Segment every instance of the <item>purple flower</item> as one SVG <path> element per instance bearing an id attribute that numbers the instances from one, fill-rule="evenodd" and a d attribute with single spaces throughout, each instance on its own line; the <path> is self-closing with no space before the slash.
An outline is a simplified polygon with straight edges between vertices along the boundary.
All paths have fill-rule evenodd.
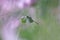
<path id="1" fill-rule="evenodd" d="M 16 6 L 19 7 L 21 9 L 21 8 L 24 8 L 25 4 L 29 6 L 30 6 L 36 2 L 36 0 L 0 0 L 0 4 L 3 5 L 3 7 L 5 7 L 5 10 L 7 8 L 9 9 L 11 7 L 12 8 L 13 6 Z M 12 6 L 12 7 L 11 6 Z"/>
<path id="2" fill-rule="evenodd" d="M 1 18 L 5 18 L 3 19 L 8 20 L 3 26 L 2 31 L 2 36 L 3 40 L 17 40 L 18 39 L 16 34 L 16 30 L 19 25 L 20 22 L 19 21 L 17 18 L 11 18 L 7 19 L 8 15 L 13 13 L 10 12 L 13 12 L 17 10 L 18 8 L 18 10 L 21 9 L 25 8 L 26 6 L 26 8 L 32 5 L 35 1 L 33 0 L 0 0 L 0 4 L 1 8 L 0 14 Z"/>
<path id="3" fill-rule="evenodd" d="M 17 33 L 16 35 L 16 30 L 19 25 L 19 20 L 15 19 L 11 19 L 13 18 L 9 19 L 9 20 L 4 26 L 3 24 L 2 35 L 3 40 L 18 40 Z"/>

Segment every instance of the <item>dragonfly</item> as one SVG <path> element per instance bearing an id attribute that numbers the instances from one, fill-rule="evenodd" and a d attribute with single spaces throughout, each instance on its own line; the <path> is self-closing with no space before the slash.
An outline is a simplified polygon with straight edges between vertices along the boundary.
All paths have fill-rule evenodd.
<path id="1" fill-rule="evenodd" d="M 24 23 L 28 22 L 27 21 L 30 23 L 36 22 L 34 23 L 38 24 L 39 24 L 39 23 L 33 20 L 32 17 L 28 16 L 22 16 L 21 18 L 21 22 Z"/>

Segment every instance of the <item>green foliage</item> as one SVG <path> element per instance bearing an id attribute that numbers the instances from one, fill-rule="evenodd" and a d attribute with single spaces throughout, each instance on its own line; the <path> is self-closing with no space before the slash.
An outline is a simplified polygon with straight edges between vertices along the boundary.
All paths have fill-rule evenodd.
<path id="1" fill-rule="evenodd" d="M 38 5 L 40 8 L 42 13 L 40 14 L 43 19 L 46 19 L 48 15 L 48 10 L 52 8 L 56 8 L 58 6 L 59 0 L 38 0 Z"/>
<path id="2" fill-rule="evenodd" d="M 20 37 L 21 35 L 23 39 L 24 38 L 28 40 L 34 40 L 36 38 L 33 38 L 39 35 L 37 35 L 39 31 L 39 26 L 35 25 L 37 24 L 32 24 L 32 25 L 27 28 L 28 29 L 22 30 L 21 31 L 20 35 L 21 33 Z"/>
<path id="3" fill-rule="evenodd" d="M 38 11 L 36 12 L 36 17 L 38 18 L 36 20 L 39 18 L 41 19 L 40 21 L 41 21 L 39 24 L 37 24 L 32 21 L 33 23 L 31 23 L 29 24 L 27 23 L 27 28 L 26 29 L 21 28 L 19 31 L 20 31 L 20 36 L 23 38 L 23 40 L 26 39 L 26 40 L 60 40 L 60 26 L 56 20 L 56 16 L 53 16 L 51 11 L 53 8 L 56 8 L 58 6 L 58 0 L 38 0 L 38 3 L 40 3 L 40 4 L 37 4 L 36 9 Z M 32 19 L 28 18 L 28 19 L 30 19 L 29 21 L 31 21 Z M 38 15 L 39 17 L 37 17 Z M 40 7 L 38 8 L 38 7 Z M 39 8 L 40 8 L 40 9 Z M 41 12 L 41 13 L 40 13 Z M 39 21 L 38 22 L 39 22 Z M 25 27 L 25 26 L 24 26 Z"/>
<path id="4" fill-rule="evenodd" d="M 20 31 L 20 35 L 23 39 L 28 40 L 60 40 L 59 38 L 60 36 L 60 31 L 59 33 L 60 28 L 57 23 L 55 18 L 53 17 L 55 16 L 51 16 L 48 20 L 48 17 L 45 22 L 45 20 L 42 21 L 45 23 L 42 24 L 41 22 L 39 25 L 35 23 L 33 23 L 29 25 L 27 24 L 28 25 L 26 29 L 21 28 Z M 24 25 L 24 27 L 25 27 L 25 26 Z"/>

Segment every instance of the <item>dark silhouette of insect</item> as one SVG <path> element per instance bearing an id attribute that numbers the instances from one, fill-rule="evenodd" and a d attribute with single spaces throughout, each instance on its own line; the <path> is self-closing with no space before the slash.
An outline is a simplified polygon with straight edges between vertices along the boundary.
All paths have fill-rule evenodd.
<path id="1" fill-rule="evenodd" d="M 34 22 L 34 21 L 31 17 L 27 16 L 27 18 L 30 23 Z"/>

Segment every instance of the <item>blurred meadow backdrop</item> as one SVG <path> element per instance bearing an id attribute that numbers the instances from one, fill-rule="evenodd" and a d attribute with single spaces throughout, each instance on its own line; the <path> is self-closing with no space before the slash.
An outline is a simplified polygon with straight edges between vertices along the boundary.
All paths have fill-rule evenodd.
<path id="1" fill-rule="evenodd" d="M 31 16 L 33 20 L 37 22 L 39 24 L 34 23 L 36 22 L 31 23 L 27 22 L 26 23 L 22 23 L 18 28 L 18 31 L 17 32 L 19 36 L 22 40 L 60 40 L 60 0 L 37 0 L 35 4 L 34 4 L 30 7 L 26 8 L 23 10 L 22 11 L 22 16 Z"/>
<path id="2" fill-rule="evenodd" d="M 59 21 L 60 15 L 59 18 L 57 17 L 59 14 L 58 9 L 59 11 L 60 3 L 59 5 L 60 0 L 37 0 L 37 3 L 32 7 L 35 9 L 30 12 L 30 16 L 36 21 L 40 24 L 33 23 L 29 24 L 27 23 L 24 27 L 28 26 L 26 27 L 28 28 L 24 29 L 21 27 L 19 31 L 20 31 L 20 36 L 25 40 L 60 40 L 60 25 Z M 29 14 L 28 12 L 27 14 L 24 12 L 25 15 Z M 35 11 L 33 14 L 32 11 Z M 28 10 L 29 10 L 29 9 L 28 8 Z"/>

